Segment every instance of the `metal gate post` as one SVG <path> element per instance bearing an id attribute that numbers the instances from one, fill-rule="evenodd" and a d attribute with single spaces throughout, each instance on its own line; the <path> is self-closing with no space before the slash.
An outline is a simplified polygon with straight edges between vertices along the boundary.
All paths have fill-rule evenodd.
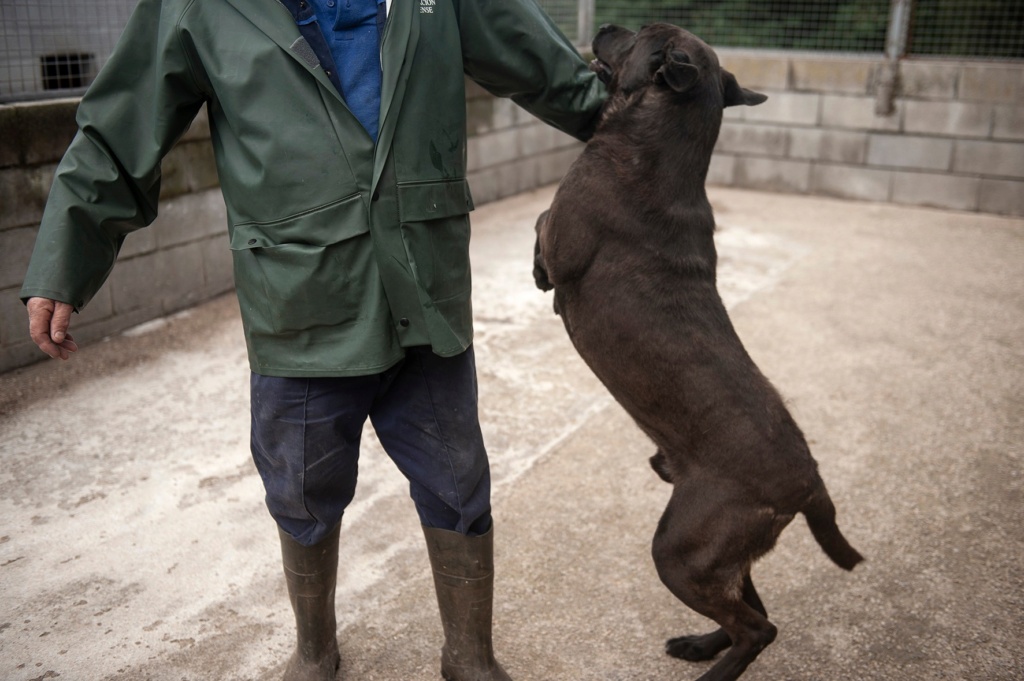
<path id="1" fill-rule="evenodd" d="M 589 48 L 592 37 L 593 27 L 595 15 L 595 4 L 596 0 L 578 0 L 577 37 L 577 46 Z"/>
<path id="2" fill-rule="evenodd" d="M 885 50 L 885 62 L 882 67 L 876 95 L 875 113 L 887 117 L 895 112 L 894 101 L 899 79 L 899 62 L 906 54 L 910 22 L 914 0 L 892 0 L 890 11 Z"/>

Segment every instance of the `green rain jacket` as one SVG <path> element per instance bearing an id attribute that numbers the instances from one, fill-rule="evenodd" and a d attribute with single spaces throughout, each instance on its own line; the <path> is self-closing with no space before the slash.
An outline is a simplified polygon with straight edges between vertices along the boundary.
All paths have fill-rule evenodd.
<path id="1" fill-rule="evenodd" d="M 107 278 L 126 234 L 151 223 L 157 215 L 161 160 L 186 130 L 203 104 L 208 106 L 212 141 L 228 218 L 235 281 L 252 371 L 271 376 L 340 376 L 378 373 L 402 359 L 404 346 L 429 345 L 440 356 L 458 355 L 472 343 L 468 213 L 474 208 L 466 180 L 465 74 L 492 93 L 509 97 L 542 120 L 582 140 L 588 137 L 606 93 L 575 50 L 532 0 L 392 0 L 382 43 L 382 93 L 379 140 L 375 145 L 326 76 L 287 9 L 275 0 L 141 0 L 112 56 L 82 100 L 77 116 L 79 131 L 58 168 L 21 295 L 51 298 L 83 308 Z"/>

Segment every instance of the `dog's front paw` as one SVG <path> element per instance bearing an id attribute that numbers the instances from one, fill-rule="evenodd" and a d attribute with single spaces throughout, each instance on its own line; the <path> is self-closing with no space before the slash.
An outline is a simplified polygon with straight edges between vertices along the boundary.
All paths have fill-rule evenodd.
<path id="1" fill-rule="evenodd" d="M 542 291 L 551 291 L 554 287 L 549 280 L 546 271 L 540 263 L 538 258 L 535 262 L 533 270 L 533 275 L 536 286 Z"/>
<path id="2" fill-rule="evenodd" d="M 704 661 L 712 659 L 720 652 L 731 645 L 731 640 L 723 630 L 719 630 L 705 635 L 692 635 L 669 639 L 666 643 L 666 653 L 671 656 L 690 661 Z"/>
<path id="3" fill-rule="evenodd" d="M 659 449 L 656 454 L 649 458 L 649 462 L 652 468 L 662 480 L 669 483 L 674 483 L 668 467 L 667 459 L 663 452 Z"/>

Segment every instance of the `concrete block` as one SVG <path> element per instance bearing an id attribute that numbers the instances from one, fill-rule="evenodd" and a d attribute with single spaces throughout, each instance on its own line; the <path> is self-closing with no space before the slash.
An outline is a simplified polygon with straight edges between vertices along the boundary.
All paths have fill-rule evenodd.
<path id="1" fill-rule="evenodd" d="M 493 129 L 498 130 L 513 127 L 517 122 L 518 111 L 523 111 L 511 99 L 490 97 L 492 103 L 492 115 Z M 527 114 L 528 118 L 533 119 L 533 117 Z"/>
<path id="2" fill-rule="evenodd" d="M 959 99 L 965 101 L 976 101 L 1002 103 L 1024 103 L 1024 65 L 1004 65 L 986 64 L 984 65 L 967 65 L 962 67 L 959 91 Z"/>
<path id="3" fill-rule="evenodd" d="M 739 157 L 736 161 L 734 180 L 736 186 L 748 188 L 775 191 L 807 193 L 810 186 L 811 162 L 803 161 Z"/>
<path id="4" fill-rule="evenodd" d="M 150 228 L 157 236 L 157 246 L 162 249 L 171 247 L 217 235 L 226 235 L 227 227 L 226 208 L 220 190 L 213 189 L 197 193 L 186 194 L 161 203 L 159 216 Z"/>
<path id="5" fill-rule="evenodd" d="M 465 90 L 467 99 L 471 99 L 491 97 L 493 96 L 474 81 L 468 77 L 464 79 L 465 85 Z"/>
<path id="6" fill-rule="evenodd" d="M 26 164 L 31 165 L 56 162 L 60 160 L 77 132 L 77 125 L 75 118 L 79 102 L 78 98 L 16 104 L 19 134 L 22 138 L 23 159 Z"/>
<path id="7" fill-rule="evenodd" d="M 948 209 L 974 211 L 978 208 L 979 178 L 956 176 L 944 174 L 896 172 L 893 175 L 892 201 L 900 204 L 927 206 Z"/>
<path id="8" fill-rule="evenodd" d="M 23 281 L 36 239 L 37 229 L 33 227 L 25 227 L 7 230 L 0 232 L 0 289 L 11 287 L 20 287 Z"/>
<path id="9" fill-rule="evenodd" d="M 773 93 L 765 103 L 750 107 L 745 107 L 744 120 L 754 122 L 779 123 L 791 125 L 815 125 L 819 123 L 821 101 L 822 95 L 801 93 Z"/>
<path id="10" fill-rule="evenodd" d="M 786 157 L 789 146 L 789 140 L 790 128 L 777 126 L 758 125 L 728 122 L 723 124 L 714 150 L 728 153 Z"/>
<path id="11" fill-rule="evenodd" d="M 873 97 L 858 97 L 842 95 L 822 95 L 821 126 L 827 128 L 835 128 L 869 130 L 899 131 L 903 113 L 904 103 L 898 100 L 895 104 L 896 112 L 891 116 L 880 116 L 875 113 L 875 101 Z"/>
<path id="12" fill-rule="evenodd" d="M 477 136 L 469 141 L 469 157 L 470 169 L 478 169 L 502 164 L 513 160 L 517 157 L 519 148 L 519 128 L 513 128 Z"/>
<path id="13" fill-rule="evenodd" d="M 108 281 L 111 291 L 115 314 L 120 314 L 142 308 L 155 308 L 164 313 L 182 308 L 201 300 L 203 268 L 202 249 L 197 242 L 175 248 L 158 251 L 119 262 L 113 271 Z"/>
<path id="14" fill-rule="evenodd" d="M 40 222 L 53 179 L 53 170 L 50 166 L 36 167 L 17 166 L 0 170 L 0 230 L 31 225 L 36 225 Z"/>
<path id="15" fill-rule="evenodd" d="M 210 131 L 207 106 L 203 106 L 178 143 L 185 142 L 203 140 L 209 140 L 211 135 Z"/>
<path id="16" fill-rule="evenodd" d="M 732 186 L 735 182 L 735 176 L 736 156 L 729 154 L 716 151 L 712 156 L 706 181 L 707 184 L 726 186 Z"/>
<path id="17" fill-rule="evenodd" d="M 821 55 L 804 57 L 798 56 L 791 57 L 791 85 L 794 90 L 827 93 L 838 93 L 858 95 L 868 95 L 874 69 L 881 63 L 881 59 L 845 58 L 834 58 Z"/>
<path id="18" fill-rule="evenodd" d="M 469 135 L 473 136 L 489 132 L 495 129 L 494 120 L 494 104 L 496 100 L 491 97 L 482 97 L 467 100 L 467 130 Z"/>
<path id="19" fill-rule="evenodd" d="M 992 135 L 994 139 L 1024 141 L 1024 108 L 1019 105 L 996 105 L 994 109 L 994 121 Z"/>
<path id="20" fill-rule="evenodd" d="M 794 128 L 789 130 L 789 154 L 790 158 L 825 161 L 849 164 L 863 164 L 866 160 L 868 133 L 852 131 L 830 130 L 815 128 Z"/>
<path id="21" fill-rule="evenodd" d="M 157 234 L 153 226 L 139 229 L 127 234 L 119 253 L 119 260 L 123 260 L 154 251 L 158 248 Z M 159 214 L 157 220 L 160 220 Z"/>
<path id="22" fill-rule="evenodd" d="M 904 60 L 900 62 L 897 95 L 901 97 L 921 99 L 944 100 L 951 100 L 955 99 L 960 70 L 958 66 L 954 64 L 933 63 L 929 62 Z"/>
<path id="23" fill-rule="evenodd" d="M 0 373 L 30 365 L 49 358 L 41 352 L 33 342 L 29 341 L 10 346 L 0 346 Z"/>
<path id="24" fill-rule="evenodd" d="M 78 340 L 76 329 L 110 319 L 113 315 L 113 304 L 109 285 L 104 285 L 100 289 L 83 309 L 77 314 L 72 316 L 70 331 Z"/>
<path id="25" fill-rule="evenodd" d="M 992 104 L 948 101 L 905 101 L 904 128 L 905 132 L 913 134 L 928 134 L 958 137 L 975 137 L 984 138 L 989 136 L 992 130 L 993 110 Z"/>
<path id="26" fill-rule="evenodd" d="M 186 145 L 179 144 L 172 148 L 162 161 L 160 168 L 161 172 L 160 179 L 160 201 L 166 200 L 183 194 L 188 191 L 188 166 L 189 160 L 187 154 Z"/>
<path id="27" fill-rule="evenodd" d="M 208 140 L 200 140 L 184 145 L 187 162 L 186 171 L 188 192 L 196 192 L 212 188 L 219 187 L 219 178 L 212 143 Z"/>
<path id="28" fill-rule="evenodd" d="M 982 179 L 980 180 L 979 199 L 979 210 L 992 213 L 1024 217 L 1024 181 Z"/>
<path id="29" fill-rule="evenodd" d="M 0 292 L 0 348 L 24 342 L 29 338 L 27 315 L 24 304 L 18 296 L 18 288 L 8 288 Z M 0 373 L 4 369 L 0 367 Z"/>
<path id="30" fill-rule="evenodd" d="M 541 165 L 547 155 L 540 155 L 519 160 L 514 164 L 516 169 L 516 184 L 518 188 L 517 193 L 522 192 L 529 191 L 541 185 L 540 174 Z"/>
<path id="31" fill-rule="evenodd" d="M 17 107 L 8 105 L 0 105 L 0 168 L 15 166 L 22 163 L 23 152 L 22 145 L 22 139 L 18 124 Z"/>
<path id="32" fill-rule="evenodd" d="M 546 153 L 554 148 L 554 129 L 543 123 L 538 122 L 519 128 L 519 157 L 530 156 Z"/>
<path id="33" fill-rule="evenodd" d="M 743 50 L 724 49 L 716 49 L 721 65 L 735 75 L 739 83 L 744 87 L 756 90 L 760 88 L 783 91 L 789 88 L 789 58 L 784 54 L 766 54 L 762 52 L 753 53 Z"/>
<path id="34" fill-rule="evenodd" d="M 513 126 L 522 126 L 529 125 L 540 120 L 522 107 L 514 104 L 513 115 Z"/>
<path id="35" fill-rule="evenodd" d="M 934 137 L 919 137 L 873 134 L 869 136 L 867 160 L 868 165 L 898 168 L 907 168 L 929 170 L 947 170 L 951 168 L 953 156 L 954 140 Z"/>
<path id="36" fill-rule="evenodd" d="M 889 201 L 892 181 L 892 172 L 855 166 L 815 164 L 811 181 L 811 193 L 850 199 L 877 201 Z"/>
<path id="37" fill-rule="evenodd" d="M 234 289 L 232 254 L 226 236 L 222 237 L 210 237 L 200 242 L 202 257 L 204 277 L 203 298 L 210 298 Z"/>
<path id="38" fill-rule="evenodd" d="M 953 171 L 961 173 L 969 173 L 992 177 L 1000 177 L 1012 179 L 1024 179 L 1024 143 L 959 140 L 956 143 L 956 153 Z"/>
<path id="39" fill-rule="evenodd" d="M 498 193 L 498 172 L 494 167 L 472 170 L 468 173 L 467 180 L 470 186 L 475 205 L 479 206 L 495 200 Z"/>

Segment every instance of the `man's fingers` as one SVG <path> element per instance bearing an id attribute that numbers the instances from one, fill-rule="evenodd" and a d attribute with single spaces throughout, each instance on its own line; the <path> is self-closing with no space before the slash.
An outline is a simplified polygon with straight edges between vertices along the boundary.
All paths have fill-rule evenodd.
<path id="1" fill-rule="evenodd" d="M 55 301 L 54 309 L 50 323 L 49 335 L 54 342 L 58 344 L 62 344 L 67 336 L 67 332 L 73 307 L 66 303 Z"/>
<path id="2" fill-rule="evenodd" d="M 29 319 L 29 332 L 32 339 L 42 351 L 52 358 L 69 359 L 69 353 L 77 350 L 78 346 L 67 332 L 71 312 L 74 308 L 68 304 L 43 298 L 32 298 L 27 301 L 27 308 Z M 59 331 L 61 340 L 57 342 L 53 335 Z"/>

